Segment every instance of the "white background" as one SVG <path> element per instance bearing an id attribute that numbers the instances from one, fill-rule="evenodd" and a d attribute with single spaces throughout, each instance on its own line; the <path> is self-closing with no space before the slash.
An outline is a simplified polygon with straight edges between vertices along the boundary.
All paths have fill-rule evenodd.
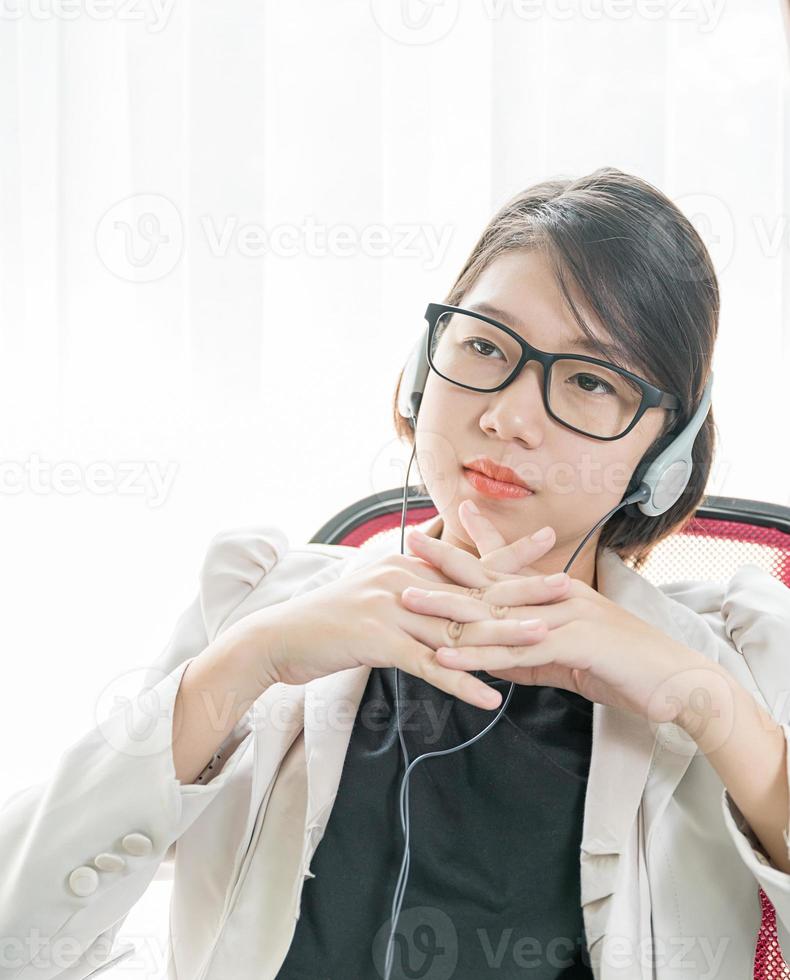
<path id="1" fill-rule="evenodd" d="M 708 492 L 790 504 L 790 462 L 783 452 L 790 302 L 790 130 L 787 41 L 778 0 L 532 0 L 426 0 L 275 3 L 271 0 L 126 0 L 115 3 L 0 0 L 0 395 L 3 419 L 0 588 L 4 597 L 3 796 L 51 773 L 61 749 L 93 726 L 96 700 L 110 679 L 153 661 L 197 587 L 197 574 L 208 540 L 223 527 L 275 523 L 298 543 L 351 501 L 403 482 L 407 453 L 391 429 L 390 404 L 397 374 L 419 332 L 427 301 L 443 299 L 488 218 L 512 194 L 539 180 L 615 165 L 655 183 L 690 216 L 711 250 L 723 290 L 713 403 L 722 441 Z M 156 885 L 128 918 L 125 931 L 155 947 L 166 922 L 167 885 Z M 155 473 L 164 486 L 143 481 L 142 472 Z"/>

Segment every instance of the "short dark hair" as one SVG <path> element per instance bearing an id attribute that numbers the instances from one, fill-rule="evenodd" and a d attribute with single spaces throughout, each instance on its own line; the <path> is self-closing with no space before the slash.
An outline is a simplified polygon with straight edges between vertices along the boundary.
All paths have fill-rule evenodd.
<path id="1" fill-rule="evenodd" d="M 547 180 L 516 194 L 496 212 L 484 229 L 446 298 L 439 302 L 461 306 L 463 298 L 489 263 L 506 251 L 525 248 L 540 250 L 549 262 L 563 296 L 580 329 L 592 339 L 593 335 L 573 301 L 567 285 L 572 282 L 608 331 L 623 363 L 631 363 L 646 379 L 680 397 L 682 411 L 666 414 L 665 426 L 643 456 L 639 472 L 666 447 L 698 408 L 711 367 L 718 326 L 720 299 L 718 282 L 709 252 L 693 225 L 667 196 L 645 180 L 612 167 L 601 167 L 585 177 Z M 693 472 L 681 498 L 664 515 L 632 517 L 619 511 L 602 527 L 597 547 L 609 547 L 639 570 L 656 544 L 688 523 L 704 498 L 717 438 L 712 407 L 696 438 L 692 452 Z M 394 395 L 392 409 L 396 432 L 413 446 L 414 434 L 409 423 L 396 410 L 402 371 Z M 633 478 L 627 492 L 637 488 Z"/>

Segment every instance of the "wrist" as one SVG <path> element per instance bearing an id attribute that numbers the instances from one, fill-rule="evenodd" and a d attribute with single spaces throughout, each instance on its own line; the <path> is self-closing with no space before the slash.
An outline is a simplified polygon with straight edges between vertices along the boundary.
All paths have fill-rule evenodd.
<path id="1" fill-rule="evenodd" d="M 256 655 L 245 633 L 230 627 L 213 642 L 206 652 L 211 651 L 212 669 L 220 672 L 223 678 L 225 688 L 233 700 L 233 710 L 241 715 L 273 683 L 264 667 L 264 659 Z"/>
<path id="2" fill-rule="evenodd" d="M 272 632 L 268 624 L 268 617 L 263 616 L 270 610 L 260 610 L 238 621 L 227 629 L 218 639 L 219 648 L 218 655 L 223 661 L 229 677 L 234 680 L 236 689 L 249 702 L 256 700 L 273 684 L 277 682 L 273 659 Z"/>
<path id="3" fill-rule="evenodd" d="M 743 691 L 732 676 L 716 662 L 703 658 L 695 660 L 691 666 L 679 675 L 676 690 L 676 695 L 679 707 L 674 723 L 696 742 L 701 751 L 706 754 L 719 748 L 725 743 L 733 729 L 735 713 Z"/>

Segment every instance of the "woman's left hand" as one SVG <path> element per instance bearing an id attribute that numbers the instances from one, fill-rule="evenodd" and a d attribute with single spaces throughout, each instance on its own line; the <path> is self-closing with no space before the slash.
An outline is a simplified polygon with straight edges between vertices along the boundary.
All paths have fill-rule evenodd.
<path id="1" fill-rule="evenodd" d="M 453 646 L 437 649 L 436 657 L 443 666 L 466 670 L 484 670 L 493 676 L 521 684 L 559 687 L 604 704 L 625 708 L 657 723 L 673 721 L 684 711 L 699 668 L 713 666 L 702 654 L 678 642 L 573 577 L 564 597 L 542 606 L 506 606 L 506 618 L 540 618 L 547 626 L 544 637 L 525 646 L 495 647 L 463 646 L 463 633 Z M 424 597 L 412 597 L 408 590 L 403 593 L 404 604 L 412 611 L 461 623 L 492 619 L 492 606 L 500 604 L 506 593 L 513 602 L 513 584 L 500 580 L 480 590 L 480 597 L 436 589 Z M 502 537 L 483 514 L 468 516 L 461 505 L 459 513 L 482 558 L 468 557 L 496 570 L 484 557 L 495 550 L 505 555 Z M 414 554 L 445 572 L 458 564 L 460 549 L 438 539 L 420 540 L 410 537 L 409 544 Z"/>

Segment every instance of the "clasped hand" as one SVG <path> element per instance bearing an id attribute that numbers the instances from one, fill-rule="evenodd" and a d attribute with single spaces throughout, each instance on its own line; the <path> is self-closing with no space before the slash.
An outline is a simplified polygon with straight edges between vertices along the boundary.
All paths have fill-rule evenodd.
<path id="1" fill-rule="evenodd" d="M 412 554 L 431 564 L 461 588 L 440 585 L 424 594 L 409 587 L 400 594 L 403 604 L 412 612 L 445 620 L 450 644 L 436 649 L 436 660 L 445 667 L 468 671 L 485 670 L 492 676 L 522 684 L 560 687 L 596 702 L 625 708 L 658 723 L 675 720 L 686 705 L 690 677 L 699 677 L 695 670 L 712 664 L 702 654 L 678 642 L 577 579 L 562 572 L 555 586 L 557 597 L 538 605 L 523 604 L 537 572 L 528 564 L 549 551 L 555 540 L 554 530 L 543 543 L 526 536 L 509 545 L 485 515 L 473 513 L 464 500 L 458 510 L 461 521 L 479 551 L 480 559 L 446 542 L 413 532 L 407 535 Z M 471 645 L 466 625 L 494 618 L 538 621 L 523 644 L 503 646 Z"/>

